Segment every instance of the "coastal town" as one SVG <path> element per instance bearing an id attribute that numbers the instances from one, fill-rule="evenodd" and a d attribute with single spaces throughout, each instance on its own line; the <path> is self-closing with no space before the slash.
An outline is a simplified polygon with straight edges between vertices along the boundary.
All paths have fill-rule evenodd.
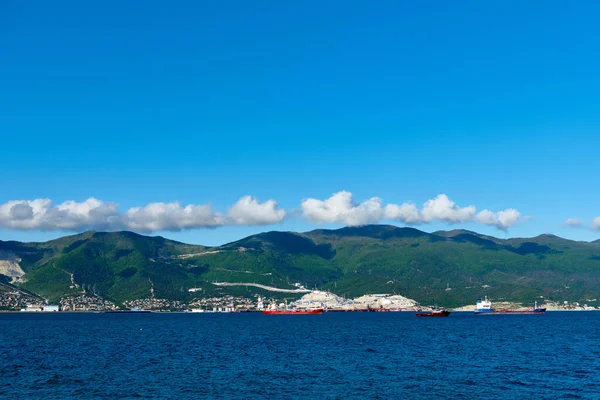
<path id="1" fill-rule="evenodd" d="M 351 299 L 347 299 L 328 291 L 312 290 L 296 300 L 290 301 L 256 295 L 249 297 L 230 296 L 208 297 L 199 297 L 187 302 L 152 297 L 126 301 L 121 306 L 95 295 L 84 294 L 62 298 L 57 304 L 50 304 L 46 301 L 18 291 L 0 293 L 0 311 L 47 312 L 110 312 L 122 310 L 130 310 L 160 312 L 224 313 L 238 312 L 258 312 L 269 308 L 305 310 L 318 309 L 329 311 L 358 311 L 363 310 L 401 312 L 412 312 L 431 309 L 431 306 L 426 306 L 406 297 L 396 294 L 370 294 Z M 567 301 L 559 302 L 544 301 L 545 307 L 552 311 L 590 311 L 599 309 L 594 306 Z M 508 302 L 500 302 L 495 305 L 502 308 L 519 308 L 521 304 Z M 475 311 L 475 304 L 452 309 L 454 311 Z M 596 302 L 596 299 L 589 299 L 590 303 Z"/>

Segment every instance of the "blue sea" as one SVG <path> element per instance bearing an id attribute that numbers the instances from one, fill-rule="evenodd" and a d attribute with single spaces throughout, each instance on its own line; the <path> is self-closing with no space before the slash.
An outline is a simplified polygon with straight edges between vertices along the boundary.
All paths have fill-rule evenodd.
<path id="1" fill-rule="evenodd" d="M 413 313 L 330 313 L 308 316 L 267 316 L 260 314 L 180 314 L 176 313 L 126 314 L 61 313 L 57 314 L 0 314 L 0 398 L 80 399 L 84 398 L 229 399 L 385 399 L 396 398 L 419 399 L 439 398 L 450 399 L 600 399 L 600 312 L 553 312 L 543 315 L 475 316 L 469 313 L 453 313 L 447 318 L 417 318 Z"/>

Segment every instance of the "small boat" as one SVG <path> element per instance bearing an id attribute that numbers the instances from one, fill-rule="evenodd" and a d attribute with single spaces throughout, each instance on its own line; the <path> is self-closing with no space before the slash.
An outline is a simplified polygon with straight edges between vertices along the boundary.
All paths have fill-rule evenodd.
<path id="1" fill-rule="evenodd" d="M 435 309 L 429 312 L 417 312 L 416 315 L 418 317 L 448 317 L 450 314 L 450 312 L 444 309 L 440 309 L 436 308 Z"/>

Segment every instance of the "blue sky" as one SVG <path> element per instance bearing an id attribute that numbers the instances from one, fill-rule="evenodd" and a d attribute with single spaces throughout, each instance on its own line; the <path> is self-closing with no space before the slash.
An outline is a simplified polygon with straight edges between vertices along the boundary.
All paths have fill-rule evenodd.
<path id="1" fill-rule="evenodd" d="M 475 206 L 478 211 L 519 210 L 519 220 L 503 231 L 472 218 L 421 218 L 417 227 L 424 230 L 464 228 L 501 237 L 550 233 L 579 240 L 598 240 L 600 231 L 588 228 L 600 213 L 598 174 L 600 170 L 600 27 L 597 22 L 600 4 L 592 1 L 472 2 L 381 2 L 335 1 L 319 4 L 307 1 L 221 2 L 210 4 L 199 2 L 53 2 L 32 1 L 0 4 L 0 205 L 19 200 L 51 199 L 54 206 L 70 200 L 80 203 L 91 197 L 118 205 L 119 216 L 131 208 L 159 202 L 210 206 L 222 215 L 243 196 L 254 196 L 259 205 L 272 198 L 285 213 L 284 221 L 259 225 L 247 222 L 215 224 L 216 228 L 191 227 L 173 233 L 169 224 L 152 233 L 192 243 L 219 244 L 266 230 L 301 230 L 342 227 L 348 219 L 329 215 L 307 214 L 300 204 L 310 198 L 324 201 L 340 191 L 351 192 L 356 205 L 378 196 L 384 205 L 414 202 L 421 213 L 424 202 L 444 193 L 459 207 Z M 94 226 L 90 224 L 58 229 L 53 224 L 11 225 L 0 215 L 0 240 L 44 240 Z M 372 218 L 367 221 L 405 225 L 406 219 Z M 567 218 L 581 219 L 581 228 L 563 226 Z"/>

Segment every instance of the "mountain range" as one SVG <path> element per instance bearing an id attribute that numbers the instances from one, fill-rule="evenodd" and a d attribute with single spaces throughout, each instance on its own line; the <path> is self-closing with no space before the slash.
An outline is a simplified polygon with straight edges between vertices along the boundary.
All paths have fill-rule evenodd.
<path id="1" fill-rule="evenodd" d="M 85 291 L 115 302 L 151 297 L 186 301 L 198 296 L 247 295 L 260 294 L 273 296 L 278 294 L 247 286 L 215 286 L 213 282 L 254 283 L 291 290 L 296 283 L 312 289 L 328 290 L 347 297 L 378 293 L 400 294 L 424 303 L 436 302 L 448 306 L 471 304 L 484 295 L 497 299 L 532 303 L 542 297 L 556 301 L 589 301 L 600 297 L 600 242 L 578 242 L 551 235 L 542 235 L 532 238 L 501 239 L 464 230 L 440 231 L 428 233 L 412 228 L 383 225 L 368 225 L 334 230 L 321 229 L 303 233 L 273 231 L 250 236 L 238 241 L 215 247 L 185 244 L 160 237 L 145 236 L 130 232 L 87 232 L 41 243 L 0 241 L 0 281 L 4 287 L 14 286 L 53 301 Z"/>

